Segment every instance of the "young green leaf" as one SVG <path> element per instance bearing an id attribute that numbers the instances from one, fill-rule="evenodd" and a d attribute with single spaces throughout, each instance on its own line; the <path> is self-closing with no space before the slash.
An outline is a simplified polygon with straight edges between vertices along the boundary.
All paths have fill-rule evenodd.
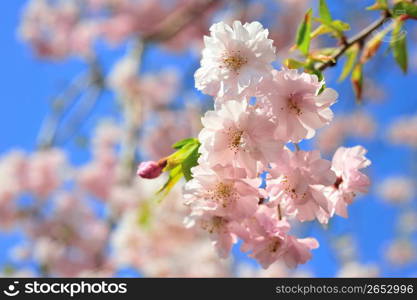
<path id="1" fill-rule="evenodd" d="M 167 160 L 167 164 L 163 171 L 170 173 L 167 181 L 158 191 L 156 195 L 158 201 L 161 201 L 169 192 L 183 176 L 187 181 L 192 179 L 191 168 L 197 165 L 197 161 L 199 156 L 198 150 L 200 146 L 198 139 L 193 138 L 189 138 L 178 142 L 173 145 L 173 148 L 177 149 L 177 151 L 166 158 Z"/>
<path id="2" fill-rule="evenodd" d="M 302 53 L 307 56 L 309 51 L 310 44 L 311 38 L 311 33 L 312 13 L 312 9 L 309 9 L 305 15 L 303 21 L 298 28 L 297 34 L 296 37 L 296 46 L 301 52 Z"/>
<path id="3" fill-rule="evenodd" d="M 343 36 L 344 32 L 350 30 L 350 25 L 340 20 L 327 21 L 327 20 L 320 18 L 313 18 L 313 21 L 314 20 L 321 23 L 321 25 L 315 29 L 311 35 L 311 38 L 315 38 L 316 36 L 321 35 L 328 33 L 331 33 L 334 37 L 339 38 Z"/>
<path id="4" fill-rule="evenodd" d="M 156 198 L 157 202 L 159 202 L 163 200 L 168 194 L 175 185 L 183 176 L 182 167 L 181 165 L 177 165 L 177 166 L 170 170 L 169 172 L 169 176 L 167 182 L 158 190 L 156 194 Z"/>
<path id="5" fill-rule="evenodd" d="M 393 55 L 397 63 L 400 67 L 405 74 L 407 72 L 408 62 L 408 57 L 406 41 L 406 34 L 402 31 L 403 21 L 397 19 L 395 22 L 393 31 L 392 31 L 390 47 L 391 47 Z"/>
<path id="6" fill-rule="evenodd" d="M 176 149 L 180 149 L 187 144 L 192 143 L 193 143 L 197 140 L 194 138 L 187 138 L 185 139 L 184 139 L 180 141 L 179 141 L 172 145 L 172 148 Z"/>
<path id="7" fill-rule="evenodd" d="M 368 10 L 384 10 L 388 9 L 388 4 L 387 0 L 377 0 L 374 4 L 366 8 Z"/>
<path id="8" fill-rule="evenodd" d="M 198 151 L 198 147 L 195 147 L 195 148 L 185 160 L 183 161 L 182 166 L 182 171 L 184 175 L 185 180 L 188 181 L 192 179 L 193 177 L 192 178 L 191 168 L 197 165 L 197 162 L 200 155 Z"/>
<path id="9" fill-rule="evenodd" d="M 332 20 L 331 14 L 327 5 L 327 4 L 326 0 L 320 0 L 319 5 L 319 14 L 320 18 L 325 20 L 329 22 L 333 21 Z"/>
<path id="10" fill-rule="evenodd" d="M 351 80 L 354 91 L 358 102 L 362 99 L 363 83 L 363 66 L 361 63 L 357 63 L 354 68 L 352 72 Z"/>
<path id="11" fill-rule="evenodd" d="M 299 69 L 304 68 L 305 64 L 303 62 L 293 59 L 289 58 L 285 60 L 284 63 L 285 66 L 290 69 Z"/>
<path id="12" fill-rule="evenodd" d="M 358 44 L 354 44 L 347 50 L 345 54 L 346 58 L 345 64 L 344 65 L 343 70 L 338 80 L 340 82 L 342 81 L 349 75 L 353 68 L 356 62 L 359 50 L 359 46 Z"/>
<path id="13" fill-rule="evenodd" d="M 363 64 L 365 63 L 375 55 L 380 47 L 384 38 L 391 29 L 388 25 L 384 30 L 380 31 L 373 36 L 366 44 L 363 51 L 361 59 L 361 63 Z"/>
<path id="14" fill-rule="evenodd" d="M 396 17 L 403 15 L 409 16 L 409 17 L 413 18 L 417 18 L 417 5 L 413 3 L 403 1 L 398 3 L 393 7 L 393 15 Z"/>

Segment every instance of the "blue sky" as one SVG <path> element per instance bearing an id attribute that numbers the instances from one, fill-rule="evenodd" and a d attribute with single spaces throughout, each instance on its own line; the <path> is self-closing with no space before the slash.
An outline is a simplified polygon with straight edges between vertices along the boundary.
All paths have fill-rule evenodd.
<path id="1" fill-rule="evenodd" d="M 49 110 L 49 100 L 64 87 L 72 77 L 84 69 L 83 63 L 75 58 L 64 62 L 52 63 L 35 59 L 28 46 L 17 39 L 17 29 L 24 0 L 0 1 L 0 19 L 2 23 L 0 27 L 0 64 L 2 68 L 0 75 L 0 153 L 4 153 L 14 148 L 20 148 L 30 152 L 36 147 L 36 137 L 43 119 Z M 327 241 L 328 237 L 350 232 L 354 234 L 358 244 L 361 263 L 376 263 L 381 267 L 383 276 L 409 276 L 417 274 L 417 263 L 402 269 L 387 264 L 383 256 L 383 249 L 395 235 L 395 222 L 399 209 L 383 202 L 373 193 L 361 198 L 350 207 L 350 219 L 336 218 L 330 230 L 324 231 L 317 224 L 310 226 L 311 234 L 319 239 L 321 248 L 313 252 L 315 258 L 305 266 L 312 269 L 317 276 L 333 276 L 337 268 L 335 258 Z M 392 175 L 404 174 L 416 177 L 410 165 L 415 162 L 416 154 L 404 146 L 393 146 L 385 141 L 385 130 L 390 123 L 401 115 L 411 115 L 417 112 L 417 95 L 414 91 L 416 84 L 416 71 L 412 70 L 407 76 L 403 76 L 390 55 L 380 55 L 377 64 L 367 66 L 366 70 L 372 70 L 379 85 L 383 86 L 387 95 L 385 101 L 379 104 L 367 103 L 362 108 L 372 114 L 378 122 L 378 137 L 374 142 L 352 139 L 345 141 L 347 146 L 362 144 L 369 149 L 369 157 L 373 163 L 369 171 L 375 187 L 382 179 Z M 169 55 L 161 49 L 152 49 L 145 58 L 144 71 L 158 69 L 168 64 L 178 68 L 180 72 L 193 66 L 187 55 Z M 348 81 L 340 84 L 335 80 L 340 72 L 340 64 L 335 68 L 326 72 L 327 84 L 339 92 L 340 100 L 334 107 L 335 113 L 344 113 L 355 109 L 354 96 Z M 96 112 L 83 126 L 81 133 L 86 135 L 101 116 L 114 116 L 116 108 L 111 93 L 106 93 L 101 99 Z M 14 233 L 0 233 L 0 265 L 8 260 L 7 249 L 21 240 L 20 234 Z M 74 142 L 68 142 L 64 147 L 69 151 L 71 160 L 75 163 L 82 163 L 88 159 L 88 152 L 76 146 Z M 101 56 L 105 68 L 110 66 L 112 61 L 122 53 L 124 49 L 116 49 Z M 335 5 L 336 1 L 329 1 L 336 16 L 343 19 L 348 0 L 339 5 Z M 192 77 L 184 84 L 192 86 Z M 363 6 L 373 1 L 361 1 Z M 244 259 L 242 255 L 236 252 L 239 259 Z M 410 46 L 410 51 L 415 51 L 416 47 Z M 376 15 L 368 12 L 371 17 Z M 410 34 L 414 33 L 410 27 Z"/>

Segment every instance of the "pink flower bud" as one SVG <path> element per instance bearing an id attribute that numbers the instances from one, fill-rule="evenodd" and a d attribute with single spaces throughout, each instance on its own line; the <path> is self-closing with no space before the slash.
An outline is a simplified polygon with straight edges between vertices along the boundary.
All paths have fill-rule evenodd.
<path id="1" fill-rule="evenodd" d="M 162 171 L 166 164 L 166 160 L 162 161 L 156 162 L 155 161 L 151 161 L 141 162 L 138 167 L 137 174 L 139 177 L 149 179 L 157 178 L 162 172 Z"/>

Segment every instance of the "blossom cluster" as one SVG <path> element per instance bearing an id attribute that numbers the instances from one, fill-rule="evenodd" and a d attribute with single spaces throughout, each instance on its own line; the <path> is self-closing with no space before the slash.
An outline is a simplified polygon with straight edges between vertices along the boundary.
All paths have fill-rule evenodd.
<path id="1" fill-rule="evenodd" d="M 258 22 L 244 23 L 235 20 L 231 26 L 222 22 L 212 25 L 209 36 L 204 37 L 205 48 L 202 53 L 201 66 L 195 73 L 195 84 L 197 89 L 214 98 L 214 110 L 206 112 L 202 120 L 203 128 L 198 137 L 200 144 L 198 165 L 192 168 L 193 179 L 186 183 L 184 190 L 184 201 L 191 211 L 185 222 L 188 227 L 199 226 L 208 232 L 220 256 L 227 257 L 234 243 L 241 238 L 243 251 L 248 252 L 265 268 L 280 260 L 290 267 L 307 262 L 311 257 L 311 250 L 318 247 L 318 243 L 313 237 L 299 238 L 291 233 L 293 222 L 317 221 L 326 224 L 333 215 L 348 216 L 347 207 L 358 193 L 365 193 L 370 183 L 369 178 L 359 170 L 370 165 L 370 161 L 365 157 L 366 151 L 361 145 L 350 148 L 340 147 L 330 161 L 322 158 L 318 150 L 306 151 L 299 150 L 298 142 L 315 137 L 316 130 L 329 124 L 334 116 L 330 106 L 336 102 L 338 94 L 315 75 L 284 68 L 278 71 L 272 65 L 277 56 L 273 41 L 268 38 L 268 31 Z M 295 150 L 291 150 L 290 143 L 295 145 Z"/>

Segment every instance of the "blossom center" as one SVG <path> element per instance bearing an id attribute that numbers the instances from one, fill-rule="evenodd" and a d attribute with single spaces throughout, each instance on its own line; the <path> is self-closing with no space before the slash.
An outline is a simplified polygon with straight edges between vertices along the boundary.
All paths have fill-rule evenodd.
<path id="1" fill-rule="evenodd" d="M 299 116 L 303 113 L 300 107 L 299 106 L 298 100 L 299 100 L 297 96 L 293 94 L 289 94 L 291 95 L 288 97 L 287 105 L 289 110 L 293 112 L 297 115 Z"/>
<path id="2" fill-rule="evenodd" d="M 271 243 L 270 243 L 268 248 L 270 252 L 274 253 L 277 252 L 282 244 L 282 241 L 278 238 L 274 238 L 276 239 L 273 239 Z"/>
<path id="3" fill-rule="evenodd" d="M 281 181 L 281 183 L 286 194 L 292 199 L 296 202 L 302 202 L 305 198 L 307 195 L 307 193 L 305 192 L 300 193 L 297 188 L 297 183 L 295 182 L 291 182 L 291 180 L 289 180 L 288 176 L 283 176 L 283 178 Z"/>
<path id="4" fill-rule="evenodd" d="M 233 52 L 223 57 L 222 61 L 223 65 L 224 66 L 228 69 L 235 72 L 239 71 L 248 61 L 247 59 L 240 54 L 240 51 L 236 51 L 238 52 Z"/>
<path id="5" fill-rule="evenodd" d="M 211 219 L 205 222 L 203 222 L 202 227 L 203 229 L 208 231 L 211 234 L 216 233 L 220 233 L 225 230 L 225 226 L 226 226 L 228 222 L 225 218 L 218 216 L 213 216 Z"/>
<path id="6" fill-rule="evenodd" d="M 227 134 L 229 138 L 229 146 L 228 144 L 229 149 L 235 152 L 237 152 L 239 149 L 242 143 L 242 138 L 244 131 L 242 130 L 229 128 L 227 132 Z"/>
<path id="7" fill-rule="evenodd" d="M 225 208 L 235 201 L 237 197 L 237 193 L 233 186 L 233 184 L 228 184 L 221 182 L 217 184 L 216 184 L 215 188 L 212 190 L 210 198 L 214 200 L 220 204 Z"/>

